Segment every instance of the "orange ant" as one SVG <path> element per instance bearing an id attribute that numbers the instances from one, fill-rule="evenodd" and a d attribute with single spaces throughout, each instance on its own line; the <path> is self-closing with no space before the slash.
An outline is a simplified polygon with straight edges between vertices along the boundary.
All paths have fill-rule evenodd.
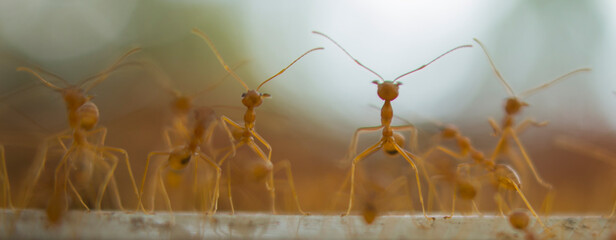
<path id="1" fill-rule="evenodd" d="M 499 155 L 506 154 L 514 161 L 519 158 L 513 157 L 508 140 L 510 136 L 518 147 L 526 163 L 530 169 L 538 183 L 549 190 L 548 196 L 553 195 L 553 186 L 540 177 L 526 151 L 517 135 L 531 125 L 538 127 L 546 126 L 549 122 L 537 122 L 531 118 L 527 118 L 517 125 L 515 125 L 514 117 L 520 112 L 523 107 L 529 106 L 529 104 L 521 100 L 539 91 L 549 87 L 558 82 L 576 73 L 581 72 L 590 71 L 590 68 L 582 68 L 569 72 L 537 87 L 525 91 L 516 95 L 510 85 L 504 79 L 494 64 L 484 45 L 477 39 L 473 39 L 479 44 L 486 55 L 491 66 L 495 74 L 505 88 L 510 97 L 507 98 L 504 106 L 505 114 L 501 125 L 499 126 L 493 118 L 489 118 L 489 122 L 494 131 L 494 135 L 500 135 L 499 141 L 490 158 L 493 162 Z"/>
<path id="2" fill-rule="evenodd" d="M 351 171 L 351 185 L 348 208 L 344 216 L 349 214 L 352 208 L 353 204 L 356 164 L 363 159 L 379 150 L 381 150 L 390 155 L 395 155 L 399 152 L 403 157 L 411 166 L 414 169 L 417 183 L 420 200 L 424 217 L 431 219 L 426 215 L 425 211 L 419 176 L 416 165 L 413 160 L 418 158 L 410 152 L 403 149 L 404 139 L 400 134 L 395 134 L 394 131 L 406 131 L 415 129 L 412 125 L 400 126 L 391 126 L 393 115 L 393 110 L 390 102 L 397 98 L 398 94 L 398 89 L 401 83 L 396 81 L 401 78 L 424 68 L 445 55 L 460 48 L 473 47 L 470 45 L 462 45 L 448 51 L 429 62 L 414 70 L 403 74 L 391 81 L 385 80 L 378 74 L 369 68 L 362 64 L 348 53 L 344 48 L 328 36 L 315 30 L 313 33 L 323 36 L 332 42 L 359 65 L 377 76 L 380 80 L 375 80 L 372 82 L 378 86 L 378 96 L 385 101 L 381 109 L 381 125 L 374 127 L 366 127 L 357 129 L 352 139 L 351 146 L 349 150 L 349 156 L 354 156 Z M 358 138 L 360 133 L 377 131 L 382 129 L 382 137 L 377 143 L 366 149 L 358 155 L 355 156 L 357 145 Z"/>
<path id="3" fill-rule="evenodd" d="M 547 229 L 523 194 L 521 190 L 522 183 L 517 172 L 508 165 L 495 163 L 493 159 L 486 159 L 484 153 L 473 147 L 469 138 L 462 135 L 456 127 L 448 124 L 443 127 L 439 137 L 446 140 L 455 140 L 461 151 L 457 153 L 452 150 L 440 145 L 434 147 L 429 150 L 423 155 L 423 159 L 427 159 L 432 152 L 436 151 L 440 151 L 456 159 L 463 160 L 468 157 L 472 158 L 472 163 L 461 163 L 457 165 L 456 179 L 463 168 L 469 169 L 473 163 L 478 165 L 486 171 L 494 187 L 498 190 L 511 190 L 516 191 L 527 207 L 543 227 Z M 474 186 L 465 180 L 456 183 L 456 193 L 454 196 L 452 206 L 452 216 L 454 212 L 455 200 L 456 194 L 465 199 L 473 199 L 477 191 Z M 504 201 L 498 192 L 496 198 L 501 214 L 503 214 L 502 208 L 504 204 Z"/>
<path id="4" fill-rule="evenodd" d="M 213 213 L 218 199 L 218 190 L 221 171 L 220 167 L 216 164 L 214 160 L 201 151 L 200 147 L 204 140 L 211 137 L 211 132 L 208 128 L 216 121 L 216 115 L 212 109 L 203 107 L 194 111 L 195 121 L 193 130 L 189 141 L 185 145 L 166 152 L 152 152 L 148 155 L 139 193 L 139 204 L 138 209 L 140 208 L 147 214 L 142 202 L 142 197 L 148 170 L 152 157 L 159 155 L 167 155 L 168 157 L 166 164 L 158 167 L 155 172 L 155 180 L 157 177 L 159 181 L 156 185 L 155 190 L 152 196 L 152 202 L 154 201 L 157 187 L 160 187 L 165 198 L 166 204 L 172 214 L 172 212 L 170 200 L 165 187 L 162 176 L 162 170 L 165 168 L 175 171 L 183 171 L 187 166 L 191 159 L 195 158 L 194 163 L 195 172 L 194 177 L 196 183 L 198 160 L 199 158 L 216 169 L 216 178 L 214 188 L 214 193 L 208 213 Z M 154 204 L 152 204 L 152 211 L 154 210 Z"/>
<path id="5" fill-rule="evenodd" d="M 255 109 L 263 103 L 263 99 L 271 97 L 269 93 L 258 93 L 259 89 L 271 80 L 284 72 L 290 67 L 302 58 L 311 52 L 324 49 L 322 47 L 310 49 L 306 52 L 297 58 L 286 67 L 274 75 L 262 82 L 255 90 L 251 90 L 244 81 L 242 81 L 238 75 L 234 73 L 228 65 L 224 61 L 212 42 L 207 35 L 198 29 L 194 28 L 192 32 L 206 41 L 206 42 L 226 71 L 242 84 L 246 91 L 242 96 L 242 104 L 247 108 L 244 117 L 244 127 L 225 116 L 221 117 L 225 130 L 232 141 L 232 150 L 227 153 L 219 162 L 220 167 L 231 154 L 235 155 L 236 149 L 244 145 L 250 147 L 259 157 L 265 161 L 265 169 L 263 169 L 269 176 L 266 182 L 266 188 L 270 193 L 272 199 L 271 204 L 272 212 L 276 214 L 275 203 L 274 172 L 276 172 L 271 160 L 272 148 L 268 142 L 259 134 L 255 130 L 256 113 Z M 297 207 L 302 214 L 306 214 L 301 209 L 292 179 L 289 182 Z M 290 163 L 284 161 L 277 164 L 286 170 L 288 176 L 292 177 Z M 256 144 L 255 139 L 265 146 L 267 154 Z M 229 197 L 233 214 L 234 210 L 231 196 Z M 230 124 L 233 130 L 228 129 Z M 229 188 L 229 196 L 232 193 Z"/>
<path id="6" fill-rule="evenodd" d="M 99 187 L 95 204 L 96 208 L 100 211 L 102 199 L 107 187 L 110 182 L 115 193 L 115 199 L 123 210 L 115 180 L 113 176 L 119 160 L 112 152 L 118 153 L 124 157 L 136 196 L 138 194 L 136 185 L 131 169 L 128 154 L 124 149 L 104 146 L 107 129 L 103 127 L 95 128 L 99 119 L 98 107 L 90 100 L 94 97 L 85 95 L 92 88 L 106 79 L 112 72 L 121 67 L 135 64 L 135 62 L 122 63 L 124 59 L 140 50 L 140 48 L 135 48 L 130 50 L 118 59 L 112 66 L 100 73 L 86 79 L 77 84 L 73 85 L 56 75 L 45 71 L 38 71 L 25 67 L 19 67 L 16 71 L 25 71 L 30 73 L 40 80 L 44 85 L 62 95 L 67 108 L 68 120 L 70 128 L 46 140 L 43 146 L 42 157 L 40 165 L 33 173 L 32 183 L 27 187 L 24 197 L 24 204 L 28 203 L 34 187 L 37 183 L 47 159 L 48 144 L 56 139 L 65 152 L 55 170 L 54 177 L 54 191 L 47 209 L 48 217 L 52 223 L 56 223 L 67 209 L 66 186 L 70 187 L 84 208 L 89 209 L 79 193 L 78 187 L 86 189 L 90 187 L 93 176 L 95 165 L 106 169 L 107 173 L 102 183 Z M 56 86 L 41 76 L 39 72 L 57 79 L 64 83 L 68 86 L 64 88 Z M 98 144 L 93 144 L 88 141 L 88 137 L 100 132 L 101 136 Z M 74 140 L 68 148 L 64 142 L 65 138 Z M 71 179 L 70 174 L 71 170 L 75 171 Z M 73 181 L 81 184 L 76 187 Z M 111 166 L 106 160 L 111 161 Z"/>

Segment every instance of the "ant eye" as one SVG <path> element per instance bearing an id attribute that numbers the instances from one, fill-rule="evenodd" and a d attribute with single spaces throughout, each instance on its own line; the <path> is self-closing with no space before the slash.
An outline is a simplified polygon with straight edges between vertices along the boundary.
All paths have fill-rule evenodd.
<path id="1" fill-rule="evenodd" d="M 242 98 L 246 96 L 246 93 L 242 93 L 241 98 L 242 96 Z"/>

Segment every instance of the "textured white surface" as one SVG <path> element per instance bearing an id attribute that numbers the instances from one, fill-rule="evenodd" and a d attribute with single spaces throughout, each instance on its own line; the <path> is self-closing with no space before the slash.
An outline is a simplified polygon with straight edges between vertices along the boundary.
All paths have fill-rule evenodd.
<path id="1" fill-rule="evenodd" d="M 7 239 L 58 238 L 83 239 L 296 239 L 524 239 L 524 233 L 512 229 L 505 218 L 497 216 L 440 218 L 430 222 L 421 216 L 399 215 L 380 216 L 372 225 L 366 225 L 360 216 L 351 216 L 343 217 L 332 215 L 301 216 L 295 215 L 274 215 L 254 213 L 241 213 L 234 216 L 222 213 L 211 216 L 193 213 L 174 213 L 175 224 L 168 213 L 160 213 L 149 215 L 106 211 L 101 213 L 77 211 L 70 211 L 58 226 L 49 226 L 43 211 L 35 210 L 23 210 L 18 216 L 15 211 L 2 210 L 0 215 L 1 231 L 0 238 Z M 579 217 L 554 216 L 544 220 L 551 228 L 555 239 L 607 239 L 616 229 L 615 221 L 593 216 Z M 538 236 L 544 231 L 535 223 L 531 230 Z"/>

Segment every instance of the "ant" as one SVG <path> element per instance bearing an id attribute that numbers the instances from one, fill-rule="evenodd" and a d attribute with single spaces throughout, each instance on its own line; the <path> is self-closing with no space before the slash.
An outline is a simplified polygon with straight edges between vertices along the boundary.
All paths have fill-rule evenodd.
<path id="1" fill-rule="evenodd" d="M 244 115 L 244 127 L 225 116 L 220 117 L 224 128 L 232 142 L 231 149 L 218 163 L 220 167 L 231 154 L 235 155 L 236 149 L 242 146 L 247 146 L 261 158 L 265 163 L 265 168 L 254 173 L 263 172 L 268 174 L 268 178 L 265 184 L 268 191 L 270 192 L 272 213 L 276 214 L 275 201 L 274 173 L 278 170 L 273 166 L 271 158 L 272 148 L 268 142 L 259 134 L 255 130 L 256 113 L 255 109 L 263 103 L 263 99 L 271 97 L 269 93 L 259 93 L 259 89 L 271 80 L 284 72 L 290 67 L 302 58 L 311 52 L 324 49 L 321 47 L 311 49 L 304 53 L 293 61 L 279 72 L 260 83 L 255 90 L 251 90 L 243 80 L 236 74 L 231 69 L 224 61 L 213 43 L 207 35 L 198 29 L 193 28 L 192 32 L 203 39 L 208 45 L 226 71 L 239 81 L 246 90 L 242 95 L 242 104 L 246 107 L 246 111 Z M 290 178 L 289 182 L 297 207 L 302 214 L 307 214 L 301 209 L 292 179 L 290 164 L 287 160 L 278 163 L 279 169 L 284 168 Z M 231 206 L 232 214 L 235 213 L 231 196 L 231 191 L 229 188 L 229 199 Z M 267 154 L 256 144 L 255 139 L 263 145 L 267 149 Z M 228 129 L 230 124 L 233 130 Z"/>
<path id="2" fill-rule="evenodd" d="M 89 210 L 77 188 L 90 189 L 95 167 L 105 168 L 107 173 L 97 192 L 95 206 L 100 212 L 102 199 L 108 185 L 110 182 L 115 193 L 115 198 L 121 209 L 123 209 L 115 181 L 113 177 L 119 160 L 113 153 L 118 153 L 124 157 L 136 196 L 138 193 L 130 165 L 128 154 L 125 149 L 104 146 L 107 129 L 103 127 L 95 128 L 99 119 L 99 111 L 97 106 L 90 100 L 94 97 L 86 95 L 88 91 L 108 78 L 111 73 L 121 67 L 138 64 L 134 62 L 121 63 L 129 56 L 141 50 L 141 48 L 133 48 L 120 57 L 111 67 L 74 85 L 69 83 L 61 77 L 43 70 L 35 70 L 25 67 L 19 67 L 16 71 L 25 71 L 39 79 L 43 85 L 61 94 L 66 105 L 69 125 L 68 129 L 45 140 L 41 153 L 40 165 L 33 173 L 32 182 L 28 185 L 24 197 L 24 203 L 27 204 L 41 174 L 47 160 L 48 144 L 56 140 L 65 152 L 54 172 L 54 191 L 47 209 L 48 217 L 52 223 L 56 223 L 67 209 L 68 205 L 66 197 L 67 185 L 72 191 L 85 209 Z M 39 73 L 55 78 L 63 82 L 67 87 L 58 87 L 44 78 Z M 88 137 L 100 132 L 101 136 L 98 144 L 93 144 L 88 141 Z M 73 139 L 69 147 L 63 142 L 67 139 Z M 71 178 L 70 174 L 71 170 L 75 171 Z M 74 181 L 80 184 L 75 187 Z"/>
<path id="3" fill-rule="evenodd" d="M 530 219 L 528 215 L 525 211 L 519 210 L 514 210 L 509 214 L 508 221 L 511 226 L 515 229 L 524 232 L 526 240 L 533 240 L 538 238 L 530 231 L 529 227 Z"/>
<path id="4" fill-rule="evenodd" d="M 565 74 L 534 88 L 525 91 L 520 94 L 515 94 L 512 88 L 504 79 L 498 70 L 495 66 L 493 61 L 482 42 L 477 39 L 474 39 L 480 46 L 487 57 L 491 67 L 497 77 L 506 89 L 509 96 L 506 100 L 504 107 L 505 115 L 500 126 L 493 118 L 489 118 L 489 122 L 494 132 L 495 136 L 500 135 L 499 140 L 490 158 L 493 161 L 500 155 L 504 154 L 510 157 L 513 162 L 521 166 L 516 155 L 513 155 L 508 140 L 510 136 L 513 139 L 523 157 L 524 160 L 530 169 L 538 183 L 549 190 L 547 199 L 551 197 L 554 193 L 553 186 L 540 177 L 526 151 L 518 137 L 518 135 L 531 125 L 538 127 L 546 126 L 549 122 L 538 122 L 531 118 L 527 118 L 516 126 L 514 119 L 517 114 L 519 114 L 523 107 L 530 106 L 523 99 L 539 91 L 549 87 L 562 80 L 578 72 L 586 72 L 592 70 L 589 68 L 580 68 Z"/>
<path id="5" fill-rule="evenodd" d="M 375 80 L 372 82 L 378 86 L 377 94 L 381 99 L 385 101 L 381 109 L 381 125 L 374 127 L 366 127 L 357 129 L 352 139 L 351 146 L 349 149 L 349 156 L 354 156 L 351 169 L 351 184 L 348 209 L 342 216 L 348 215 L 352 210 L 355 184 L 355 174 L 356 164 L 368 156 L 379 150 L 383 150 L 386 154 L 393 155 L 400 153 L 405 160 L 414 168 L 420 200 L 424 217 L 431 219 L 426 215 L 418 171 L 414 160 L 419 158 L 410 152 L 403 149 L 404 139 L 400 134 L 395 134 L 395 131 L 413 131 L 415 127 L 411 125 L 399 126 L 391 126 L 393 115 L 393 110 L 390 102 L 398 97 L 398 89 L 401 83 L 396 81 L 401 78 L 424 68 L 445 55 L 460 48 L 473 47 L 470 45 L 465 45 L 459 46 L 448 51 L 429 62 L 416 69 L 401 75 L 393 80 L 385 80 L 378 74 L 361 63 L 347 52 L 344 48 L 327 35 L 313 30 L 314 34 L 320 35 L 326 38 L 332 42 L 359 65 L 377 76 L 380 80 Z M 359 135 L 361 133 L 378 131 L 382 129 L 382 138 L 375 144 L 366 149 L 358 155 L 355 156 Z"/>
<path id="6" fill-rule="evenodd" d="M 162 176 L 162 169 L 167 168 L 173 171 L 183 171 L 187 166 L 191 159 L 195 158 L 194 163 L 194 178 L 196 183 L 198 164 L 198 159 L 202 160 L 216 169 L 216 178 L 214 188 L 214 192 L 208 213 L 214 213 L 218 198 L 218 190 L 221 173 L 221 169 L 212 158 L 203 153 L 200 148 L 204 140 L 211 137 L 211 131 L 207 128 L 210 128 L 216 120 L 216 113 L 210 108 L 203 107 L 195 110 L 194 113 L 195 120 L 194 127 L 189 140 L 185 145 L 166 152 L 151 152 L 148 156 L 138 196 L 139 198 L 139 207 L 145 213 L 149 213 L 145 209 L 142 202 L 142 197 L 148 170 L 152 157 L 159 155 L 167 155 L 168 157 L 166 164 L 158 167 L 155 172 L 155 179 L 158 178 L 159 182 L 155 186 L 155 190 L 152 196 L 152 212 L 154 209 L 154 203 L 157 187 L 160 187 L 165 198 L 166 205 L 172 214 L 172 211 L 169 196 L 166 190 Z"/>
<path id="7" fill-rule="evenodd" d="M 527 207 L 543 227 L 547 229 L 523 194 L 521 190 L 522 183 L 518 174 L 515 170 L 508 165 L 495 163 L 493 159 L 489 159 L 485 157 L 484 153 L 476 149 L 472 144 L 469 138 L 462 135 L 458 129 L 454 125 L 447 124 L 441 129 L 440 138 L 447 140 L 455 140 L 461 151 L 457 152 L 440 145 L 434 147 L 427 151 L 422 157 L 426 160 L 433 151 L 440 151 L 456 159 L 463 160 L 469 157 L 472 159 L 472 162 L 465 162 L 458 164 L 456 174 L 456 184 L 456 193 L 454 196 L 452 205 L 455 206 L 455 198 L 456 194 L 465 199 L 472 200 L 476 194 L 477 190 L 468 180 L 457 180 L 462 169 L 466 168 L 467 175 L 470 175 L 468 170 L 473 164 L 478 165 L 483 169 L 488 172 L 488 176 L 493 186 L 497 189 L 496 198 L 501 214 L 503 214 L 502 208 L 504 201 L 500 195 L 500 190 L 509 190 L 516 191 Z M 452 216 L 455 209 L 452 206 Z"/>

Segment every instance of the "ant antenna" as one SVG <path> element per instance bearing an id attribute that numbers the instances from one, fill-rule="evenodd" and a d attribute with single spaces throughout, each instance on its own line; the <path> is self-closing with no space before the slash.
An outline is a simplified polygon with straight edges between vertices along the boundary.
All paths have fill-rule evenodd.
<path id="1" fill-rule="evenodd" d="M 206 42 L 210 48 L 214 53 L 219 61 L 226 71 L 230 74 L 236 79 L 244 86 L 246 90 L 250 90 L 246 83 L 237 75 L 230 69 L 228 65 L 226 65 L 224 61 L 215 47 L 213 43 L 207 35 L 198 29 L 193 27 L 192 32 L 192 33 L 200 37 L 204 40 L 206 41 Z"/>
<path id="2" fill-rule="evenodd" d="M 485 47 L 482 42 L 475 38 L 472 39 L 479 44 L 487 57 L 492 68 L 496 76 L 500 79 L 501 83 L 505 86 L 506 90 L 511 97 L 515 97 L 515 95 L 512 88 L 511 87 L 504 79 L 498 70 L 495 66 L 492 59 L 488 53 Z"/>
<path id="3" fill-rule="evenodd" d="M 520 98 L 524 98 L 529 96 L 552 85 L 576 73 L 581 72 L 587 72 L 593 70 L 590 68 L 581 68 L 570 72 L 558 77 L 555 79 L 539 86 L 532 89 L 530 89 L 524 92 L 519 95 Z"/>
<path id="4" fill-rule="evenodd" d="M 442 54 L 436 58 L 426 64 L 425 64 L 418 68 L 409 72 L 403 74 L 393 80 L 393 82 L 405 76 L 420 70 L 431 64 L 442 57 L 456 50 L 461 48 L 472 47 L 472 45 L 463 45 L 452 49 Z"/>
<path id="5" fill-rule="evenodd" d="M 109 74 L 119 68 L 125 65 L 131 65 L 129 64 L 119 64 L 125 59 L 131 55 L 142 50 L 142 48 L 138 47 L 131 49 L 123 55 L 107 69 L 91 77 L 87 78 L 80 83 L 79 86 L 82 86 L 89 82 L 90 80 L 95 79 L 89 86 L 84 89 L 85 92 L 87 92 L 94 87 L 103 81 L 106 80 Z"/>
<path id="6" fill-rule="evenodd" d="M 325 48 L 321 47 L 317 47 L 309 50 L 303 54 L 299 57 L 294 60 L 293 62 L 283 69 L 276 74 L 262 82 L 256 89 L 257 91 L 266 83 L 272 79 L 276 77 L 284 72 L 290 67 L 303 57 L 309 53 L 318 50 L 322 50 Z"/>
<path id="7" fill-rule="evenodd" d="M 64 89 L 59 87 L 58 87 L 46 80 L 35 71 L 29 68 L 25 67 L 19 67 L 15 70 L 20 71 L 25 71 L 30 73 L 36 77 L 46 86 L 56 91 L 61 91 Z"/>
<path id="8" fill-rule="evenodd" d="M 351 55 L 340 45 L 338 43 L 328 36 L 320 32 L 316 31 L 312 31 L 312 33 L 317 34 L 323 36 L 328 39 L 332 42 L 337 46 L 352 59 L 359 65 L 369 71 L 376 75 L 377 77 L 383 81 L 384 81 L 383 77 L 382 77 L 377 73 L 364 65 L 361 63 Z"/>

